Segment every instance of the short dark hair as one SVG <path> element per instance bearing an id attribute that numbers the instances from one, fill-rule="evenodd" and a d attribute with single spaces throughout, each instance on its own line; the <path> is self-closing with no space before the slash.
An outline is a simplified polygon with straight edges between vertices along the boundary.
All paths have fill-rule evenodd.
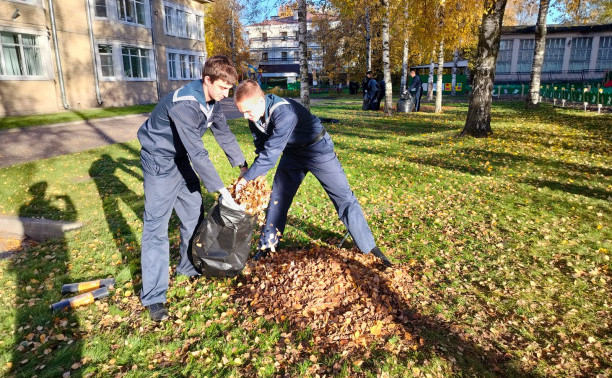
<path id="1" fill-rule="evenodd" d="M 211 82 L 221 79 L 233 85 L 237 80 L 238 75 L 233 63 L 227 56 L 221 55 L 217 55 L 207 59 L 202 70 L 202 80 L 206 76 L 210 77 Z"/>
<path id="2" fill-rule="evenodd" d="M 416 70 L 417 69 L 411 69 L 410 72 L 415 72 L 415 75 L 417 73 Z"/>
<path id="3" fill-rule="evenodd" d="M 237 87 L 234 94 L 234 99 L 236 103 L 238 103 L 248 98 L 259 96 L 263 96 L 264 94 L 258 82 L 252 79 L 248 79 L 241 82 Z"/>
<path id="4" fill-rule="evenodd" d="M 372 71 L 368 71 L 367 70 L 366 75 L 371 74 L 372 74 Z"/>

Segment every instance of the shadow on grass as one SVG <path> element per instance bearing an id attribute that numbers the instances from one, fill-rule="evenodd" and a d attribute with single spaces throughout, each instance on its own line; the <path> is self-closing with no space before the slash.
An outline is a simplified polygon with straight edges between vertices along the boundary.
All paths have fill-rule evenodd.
<path id="1" fill-rule="evenodd" d="M 533 176 L 521 177 L 516 177 L 515 180 L 537 187 L 544 187 L 598 199 L 607 199 L 610 194 L 607 190 L 587 184 L 582 185 L 571 182 L 583 178 L 591 180 L 589 175 L 604 176 L 609 177 L 612 173 L 612 169 L 590 166 L 582 164 L 560 162 L 552 159 L 537 158 L 479 149 L 464 148 L 453 151 L 458 154 L 464 154 L 471 160 L 463 162 L 457 159 L 456 155 L 446 154 L 438 154 L 426 156 L 412 157 L 411 161 L 415 163 L 443 168 L 473 175 L 486 176 L 491 175 L 487 168 L 480 163 L 488 161 L 494 168 L 505 167 L 518 171 L 525 171 L 528 164 L 534 165 L 537 169 Z M 546 172 L 547 175 L 552 176 L 551 171 L 553 171 L 557 181 L 543 178 L 537 172 Z M 420 145 L 420 142 L 414 142 L 415 145 Z"/>
<path id="2" fill-rule="evenodd" d="M 78 336 L 80 326 L 79 318 L 72 312 L 52 313 L 49 309 L 49 304 L 63 299 L 59 287 L 49 287 L 44 281 L 50 277 L 59 282 L 66 283 L 74 281 L 67 269 L 70 260 L 66 239 L 62 238 L 47 241 L 38 246 L 16 254 L 9 269 L 16 275 L 16 287 L 17 285 L 13 353 L 12 357 L 13 375 L 20 377 L 30 377 L 40 374 L 48 376 L 61 376 L 66 372 L 71 372 L 71 364 L 81 362 L 83 345 Z M 47 192 L 48 184 L 45 180 L 31 185 L 29 189 L 30 198 L 20 207 L 19 216 L 42 216 L 69 221 L 77 221 L 77 211 L 69 195 L 48 196 Z M 73 370 L 71 376 L 81 377 L 81 370 Z M 72 334 L 64 335 L 66 329 L 73 330 Z"/>
<path id="3" fill-rule="evenodd" d="M 140 256 L 140 237 L 132 232 L 130 225 L 120 208 L 121 201 L 131 208 L 141 221 L 144 210 L 144 198 L 136 193 L 117 176 L 117 171 L 122 171 L 142 181 L 142 176 L 136 171 L 140 166 L 140 160 L 120 158 L 116 160 L 107 154 L 103 154 L 97 160 L 93 162 L 89 170 L 89 174 L 95 182 L 102 205 L 109 231 L 112 235 L 116 246 L 122 256 L 122 260 L 126 261 L 130 271 L 130 275 L 135 287 L 139 284 Z"/>

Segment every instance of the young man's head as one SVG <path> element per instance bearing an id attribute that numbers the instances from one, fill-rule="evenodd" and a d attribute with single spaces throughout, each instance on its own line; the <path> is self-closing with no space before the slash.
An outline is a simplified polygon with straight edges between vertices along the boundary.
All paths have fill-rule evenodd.
<path id="1" fill-rule="evenodd" d="M 409 72 L 410 76 L 414 78 L 416 74 L 416 72 L 414 69 Z"/>
<path id="2" fill-rule="evenodd" d="M 244 114 L 244 118 L 255 122 L 263 116 L 265 112 L 265 98 L 264 93 L 256 81 L 249 79 L 241 82 L 236 89 L 234 96 L 236 105 L 239 111 Z"/>
<path id="3" fill-rule="evenodd" d="M 207 59 L 202 70 L 202 77 L 205 96 L 207 101 L 213 100 L 218 101 L 228 97 L 229 91 L 237 80 L 237 72 L 232 62 L 228 57 L 221 55 L 217 55 Z"/>
<path id="4" fill-rule="evenodd" d="M 372 71 L 368 71 L 367 70 L 366 75 L 368 78 L 372 78 L 373 74 L 372 76 Z"/>

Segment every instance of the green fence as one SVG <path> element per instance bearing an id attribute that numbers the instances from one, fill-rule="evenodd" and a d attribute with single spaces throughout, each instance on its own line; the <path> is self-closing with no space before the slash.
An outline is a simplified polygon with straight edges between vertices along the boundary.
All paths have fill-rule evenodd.
<path id="1" fill-rule="evenodd" d="M 584 86 L 572 85 L 568 87 L 556 85 L 547 85 L 545 86 L 541 86 L 540 95 L 543 99 L 560 100 L 564 100 L 568 102 L 595 104 L 602 104 L 602 106 L 612 106 L 612 88 L 599 88 L 592 86 Z"/>

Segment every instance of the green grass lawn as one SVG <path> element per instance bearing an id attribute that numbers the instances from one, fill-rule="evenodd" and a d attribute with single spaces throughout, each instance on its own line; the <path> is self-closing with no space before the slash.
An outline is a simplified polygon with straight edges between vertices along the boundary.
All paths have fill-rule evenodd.
<path id="1" fill-rule="evenodd" d="M 93 119 L 129 115 L 129 114 L 146 113 L 151 112 L 156 104 L 147 104 L 145 105 L 136 105 L 127 107 L 115 108 L 100 108 L 77 110 L 69 110 L 56 113 L 31 115 L 27 116 L 9 116 L 0 118 L 0 130 L 22 127 L 26 127 L 67 122 L 88 120 Z"/>
<path id="2" fill-rule="evenodd" d="M 0 169 L 0 213 L 84 222 L 84 227 L 60 240 L 41 243 L 0 262 L 0 375 L 55 377 L 71 371 L 71 376 L 310 376 L 314 375 L 369 376 L 384 374 L 395 376 L 576 376 L 612 376 L 611 283 L 612 116 L 549 107 L 527 112 L 521 102 L 495 102 L 492 119 L 493 136 L 486 139 L 455 138 L 464 125 L 467 103 L 445 104 L 444 113 L 400 114 L 387 118 L 380 112 L 361 112 L 359 100 L 344 98 L 317 102 L 312 112 L 341 122 L 327 125 L 354 192 L 360 201 L 379 245 L 398 266 L 375 274 L 383 283 L 397 275 L 406 275 L 406 287 L 384 289 L 399 293 L 395 302 L 410 319 L 402 325 L 407 332 L 420 335 L 413 349 L 401 350 L 398 338 L 386 336 L 352 351 L 324 349 L 314 329 L 273 312 L 255 313 L 240 295 L 245 278 L 226 279 L 172 280 L 168 295 L 171 320 L 156 327 L 140 307 L 137 296 L 140 283 L 140 241 L 144 203 L 137 141 Z M 346 232 L 319 183 L 309 174 L 294 201 L 283 243 L 286 252 L 337 243 Z M 52 314 L 47 306 L 64 298 L 60 292 L 61 284 L 109 276 L 117 278 L 117 287 L 108 299 L 67 312 Z M 227 185 L 237 176 L 208 132 L 203 140 Z M 242 119 L 230 123 L 250 162 L 254 158 L 250 135 Z M 176 218 L 170 224 L 171 255 L 175 265 L 179 240 Z M 344 251 L 342 263 L 351 268 L 360 264 L 353 250 Z M 204 195 L 206 209 L 215 201 L 213 195 Z M 264 274 L 257 277 L 262 286 L 272 279 Z M 363 309 L 354 308 L 354 317 L 357 322 Z M 367 285 L 357 278 L 353 285 Z"/>

